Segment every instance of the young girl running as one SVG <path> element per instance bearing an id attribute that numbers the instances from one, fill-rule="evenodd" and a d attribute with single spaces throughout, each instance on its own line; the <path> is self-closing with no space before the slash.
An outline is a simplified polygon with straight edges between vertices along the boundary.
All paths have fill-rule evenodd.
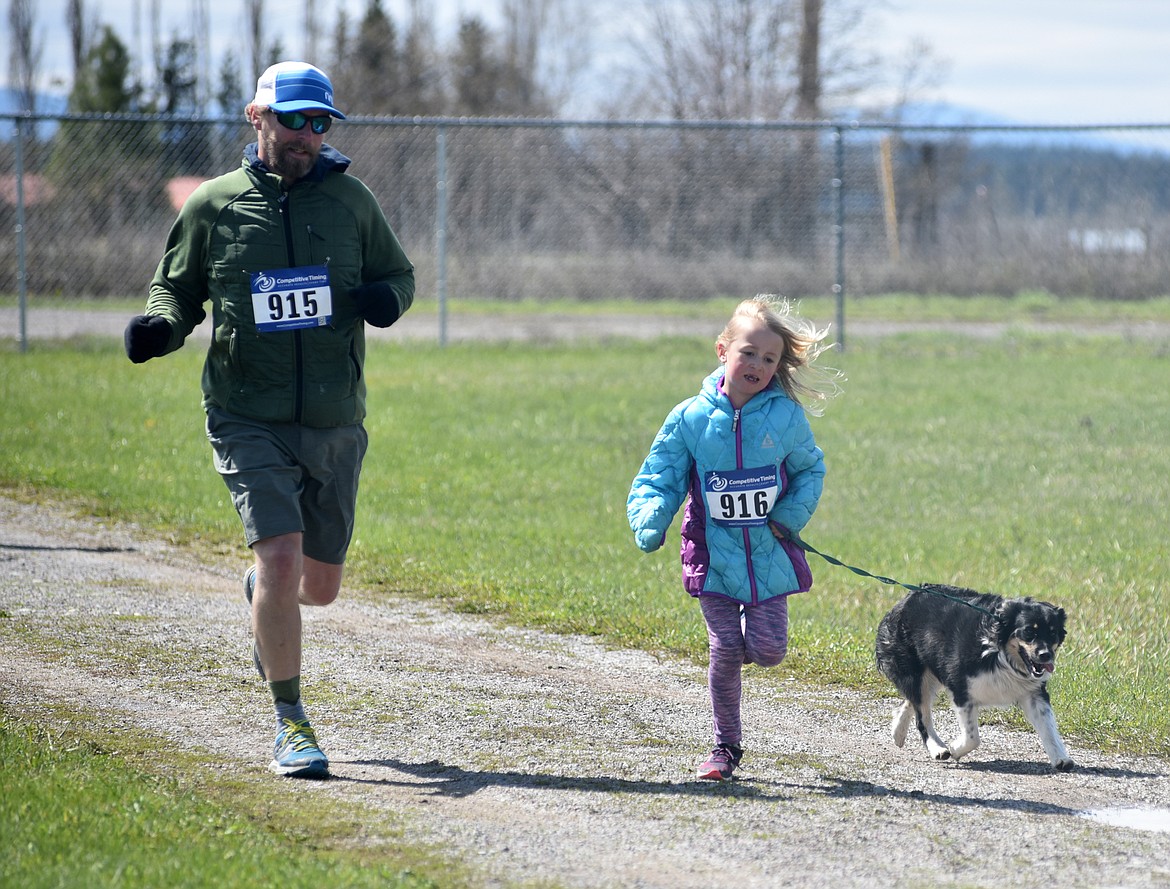
<path id="1" fill-rule="evenodd" d="M 659 549 L 680 506 L 690 496 L 681 526 L 683 588 L 698 600 L 707 625 L 710 651 L 709 680 L 715 747 L 697 771 L 701 779 L 729 779 L 742 758 L 741 695 L 743 665 L 750 662 L 766 667 L 778 665 L 787 652 L 787 595 L 811 589 L 812 577 L 803 550 L 786 538 L 804 528 L 819 502 L 825 470 L 822 451 L 816 444 L 805 412 L 819 415 L 820 403 L 837 392 L 836 371 L 810 374 L 826 335 L 795 316 L 789 303 L 766 295 L 740 302 L 715 344 L 720 366 L 704 380 L 700 393 L 680 403 L 669 413 L 635 479 L 628 498 L 627 514 L 638 547 L 647 553 Z"/>

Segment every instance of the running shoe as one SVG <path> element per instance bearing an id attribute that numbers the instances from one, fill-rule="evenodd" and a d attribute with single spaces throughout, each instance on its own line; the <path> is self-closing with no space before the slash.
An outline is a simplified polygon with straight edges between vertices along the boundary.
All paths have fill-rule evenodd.
<path id="1" fill-rule="evenodd" d="M 740 747 L 728 744 L 718 744 L 698 769 L 698 777 L 702 779 L 720 781 L 730 779 L 741 760 L 743 751 Z"/>
<path id="2" fill-rule="evenodd" d="M 295 720 L 286 718 L 281 720 L 274 747 L 274 758 L 269 768 L 276 774 L 289 777 L 316 779 L 329 777 L 329 760 L 319 747 L 315 734 L 308 720 Z"/>
<path id="3" fill-rule="evenodd" d="M 245 595 L 249 606 L 251 606 L 254 593 L 256 572 L 256 566 L 252 565 L 245 571 L 243 582 Z M 255 668 L 260 677 L 266 680 L 266 676 L 259 655 L 259 649 L 258 642 L 254 640 L 253 649 L 253 659 Z"/>

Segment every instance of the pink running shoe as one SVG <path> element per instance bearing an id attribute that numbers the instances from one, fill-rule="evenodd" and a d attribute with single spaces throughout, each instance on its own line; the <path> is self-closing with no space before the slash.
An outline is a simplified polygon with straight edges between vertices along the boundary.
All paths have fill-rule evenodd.
<path id="1" fill-rule="evenodd" d="M 740 747 L 728 744 L 718 744 L 698 769 L 698 777 L 702 779 L 720 781 L 730 779 L 741 760 L 743 751 Z"/>

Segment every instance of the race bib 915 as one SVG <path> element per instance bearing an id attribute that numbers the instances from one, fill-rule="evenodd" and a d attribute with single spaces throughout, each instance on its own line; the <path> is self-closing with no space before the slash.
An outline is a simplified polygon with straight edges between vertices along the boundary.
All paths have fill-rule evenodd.
<path id="1" fill-rule="evenodd" d="M 778 475 L 776 465 L 755 468 L 707 472 L 703 482 L 704 495 L 709 515 L 716 524 L 735 527 L 764 525 L 778 495 Z"/>
<path id="2" fill-rule="evenodd" d="M 251 277 L 251 296 L 255 322 L 259 331 L 267 332 L 328 325 L 332 317 L 332 305 L 328 271 L 325 266 L 307 266 L 254 273 Z"/>

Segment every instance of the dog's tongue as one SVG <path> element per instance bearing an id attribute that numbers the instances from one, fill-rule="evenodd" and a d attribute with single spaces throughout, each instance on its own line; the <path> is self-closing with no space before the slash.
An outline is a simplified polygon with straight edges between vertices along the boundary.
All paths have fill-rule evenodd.
<path id="1" fill-rule="evenodd" d="M 1054 663 L 1050 662 L 1048 663 L 1040 664 L 1042 670 L 1049 673 L 1054 673 Z"/>

